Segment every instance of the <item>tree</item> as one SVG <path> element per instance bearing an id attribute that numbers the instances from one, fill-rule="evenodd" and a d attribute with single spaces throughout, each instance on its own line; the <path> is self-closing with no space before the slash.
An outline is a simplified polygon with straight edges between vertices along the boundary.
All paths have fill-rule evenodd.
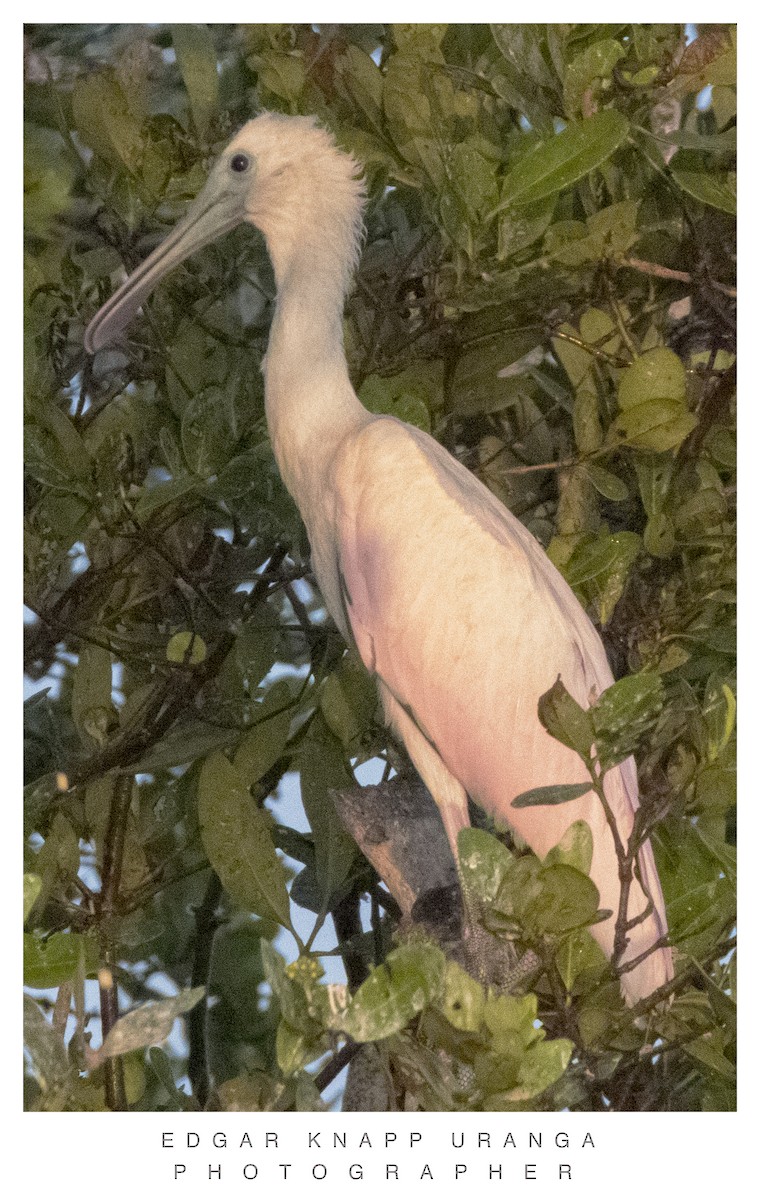
<path id="1" fill-rule="evenodd" d="M 438 1109 L 722 1109 L 734 1106 L 734 394 L 735 30 L 665 25 L 38 26 L 26 30 L 26 632 L 25 965 L 28 1105 L 45 1109 L 310 1108 L 353 1057 L 357 1105 Z M 575 826 L 543 864 L 481 827 L 466 835 L 463 874 L 486 931 L 491 988 L 454 959 L 454 932 L 398 894 L 384 862 L 362 856 L 360 770 L 381 780 L 376 802 L 395 833 L 404 806 L 434 834 L 433 815 L 381 721 L 372 684 L 329 622 L 311 576 L 305 532 L 277 473 L 264 427 L 260 369 L 274 296 L 265 249 L 249 229 L 203 251 L 164 284 L 120 349 L 85 358 L 83 328 L 125 269 L 134 267 L 200 188 L 212 156 L 259 107 L 318 115 L 364 166 L 370 196 L 366 244 L 345 327 L 352 377 L 365 404 L 427 428 L 474 470 L 541 540 L 602 631 L 619 683 L 586 715 L 558 688 L 541 699 L 541 720 L 589 761 L 593 735 L 603 765 L 636 752 L 647 819 L 666 898 L 677 976 L 666 992 L 626 1011 L 616 975 L 588 932 L 598 903 L 587 887 L 588 831 Z M 326 984 L 316 934 L 331 915 L 348 984 Z M 309 832 L 271 811 L 287 773 L 297 772 Z M 161 1044 L 186 1012 L 189 1047 Z M 430 890 L 455 898 L 448 864 Z M 89 1012 L 92 978 L 99 978 L 99 1012 Z"/>

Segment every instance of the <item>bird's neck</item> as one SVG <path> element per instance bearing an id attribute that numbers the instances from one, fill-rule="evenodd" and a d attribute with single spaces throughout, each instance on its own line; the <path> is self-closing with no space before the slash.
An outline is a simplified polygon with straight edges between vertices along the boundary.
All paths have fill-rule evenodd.
<path id="1" fill-rule="evenodd" d="M 308 524 L 324 490 L 329 466 L 342 439 L 371 418 L 358 400 L 349 379 L 342 334 L 342 314 L 344 279 L 342 264 L 336 264 L 319 249 L 312 253 L 306 249 L 276 270 L 277 303 L 264 364 L 266 414 L 270 437 L 282 477 Z"/>

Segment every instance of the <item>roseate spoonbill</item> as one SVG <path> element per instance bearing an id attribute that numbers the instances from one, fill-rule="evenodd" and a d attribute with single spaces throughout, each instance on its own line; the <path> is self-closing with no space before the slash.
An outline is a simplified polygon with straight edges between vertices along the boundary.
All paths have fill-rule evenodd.
<path id="1" fill-rule="evenodd" d="M 532 535 L 477 479 L 430 436 L 392 417 L 371 415 L 360 403 L 349 380 L 342 339 L 342 309 L 358 257 L 364 197 L 359 167 L 313 119 L 264 113 L 245 125 L 226 148 L 185 218 L 96 314 L 85 333 L 85 348 L 93 354 L 119 332 L 167 270 L 244 220 L 264 234 L 276 277 L 277 303 L 263 366 L 268 427 L 279 469 L 304 518 L 312 549 L 313 566 L 330 614 L 376 680 L 385 713 L 436 802 L 455 855 L 458 831 L 468 825 L 467 795 L 543 857 L 577 818 L 587 821 L 593 836 L 592 878 L 611 917 L 591 929 L 606 954 L 612 954 L 620 888 L 615 844 L 600 803 L 593 791 L 564 805 L 512 809 L 511 800 L 526 790 L 546 785 L 586 782 L 589 778 L 576 753 L 552 739 L 538 720 L 538 699 L 559 678 L 583 707 L 614 682 L 600 638 L 575 596 Z M 625 962 L 647 952 L 666 932 L 663 897 L 650 845 L 642 843 L 627 916 L 638 917 L 653 902 L 652 912 L 630 929 Z M 606 774 L 607 795 L 624 846 L 631 831 L 638 802 L 636 767 L 631 758 Z M 673 977 L 670 950 L 660 947 L 622 977 L 623 993 L 633 1003 Z"/>

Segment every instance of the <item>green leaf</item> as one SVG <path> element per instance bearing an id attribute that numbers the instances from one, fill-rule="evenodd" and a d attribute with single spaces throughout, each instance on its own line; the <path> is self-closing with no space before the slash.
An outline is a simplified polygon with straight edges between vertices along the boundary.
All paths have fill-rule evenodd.
<path id="1" fill-rule="evenodd" d="M 589 989 L 588 984 L 595 984 L 601 979 L 608 964 L 606 957 L 591 933 L 586 929 L 580 928 L 572 931 L 566 936 L 557 948 L 555 962 L 566 990 L 581 992 Z"/>
<path id="2" fill-rule="evenodd" d="M 574 1047 L 573 1043 L 566 1039 L 547 1039 L 537 1043 L 526 1052 L 520 1066 L 518 1076 L 518 1085 L 507 1098 L 512 1101 L 529 1100 L 539 1095 L 559 1079 L 568 1066 Z"/>
<path id="3" fill-rule="evenodd" d="M 564 102 L 566 111 L 570 116 L 578 117 L 582 115 L 583 103 L 583 94 L 597 81 L 611 81 L 612 71 L 615 66 L 625 54 L 625 48 L 613 39 L 603 39 L 592 44 L 575 56 L 567 67 L 564 79 Z"/>
<path id="4" fill-rule="evenodd" d="M 442 42 L 450 26 L 446 24 L 427 23 L 392 23 L 390 27 L 396 49 L 416 56 L 421 56 L 430 61 L 438 54 Z"/>
<path id="5" fill-rule="evenodd" d="M 638 238 L 636 228 L 638 205 L 635 201 L 622 201 L 599 211 L 586 219 L 586 223 L 568 220 L 558 222 L 550 228 L 545 240 L 545 254 L 567 266 L 576 267 L 604 259 L 622 258 Z"/>
<path id="6" fill-rule="evenodd" d="M 641 551 L 642 539 L 630 530 L 617 533 L 605 531 L 597 535 L 583 538 L 578 544 L 562 569 L 571 587 L 581 594 L 586 603 L 594 602 L 597 606 L 599 622 L 604 625 L 608 622 L 623 591 L 633 564 Z"/>
<path id="7" fill-rule="evenodd" d="M 471 896 L 475 898 L 481 906 L 491 904 L 496 898 L 504 876 L 513 861 L 513 857 L 505 846 L 490 833 L 480 829 L 468 828 L 459 831 L 458 839 L 459 868 L 461 880 Z"/>
<path id="8" fill-rule="evenodd" d="M 305 994 L 296 981 L 287 975 L 285 961 L 271 943 L 265 939 L 261 939 L 260 947 L 265 977 L 278 1004 L 284 1020 L 295 1029 L 299 1031 L 314 1030 L 314 1024 L 309 1014 Z"/>
<path id="9" fill-rule="evenodd" d="M 637 476 L 642 502 L 647 515 L 650 519 L 661 513 L 666 501 L 673 475 L 673 464 L 671 459 L 653 455 L 636 455 L 632 461 Z"/>
<path id="10" fill-rule="evenodd" d="M 585 382 L 577 388 L 572 409 L 572 425 L 577 449 L 583 454 L 589 454 L 599 450 L 603 440 L 603 433 L 601 421 L 599 399 L 596 391 L 587 376 Z M 617 491 L 617 485 L 620 481 L 595 463 L 582 463 L 585 478 L 603 494 L 606 494 L 606 487 L 611 486 L 613 491 Z M 617 480 L 613 486 L 610 482 L 612 479 Z M 608 475 L 610 481 L 604 482 Z"/>
<path id="11" fill-rule="evenodd" d="M 253 493 L 258 494 L 262 487 L 261 477 L 264 473 L 264 452 L 260 449 L 251 449 L 231 459 L 219 470 L 215 480 L 209 483 L 209 491 L 220 499 L 230 502 Z"/>
<path id="12" fill-rule="evenodd" d="M 237 635 L 234 651 L 238 665 L 248 689 L 254 692 L 258 685 L 274 664 L 276 649 L 276 631 L 271 625 L 263 625 L 254 620 L 243 627 Z"/>
<path id="13" fill-rule="evenodd" d="M 198 786 L 199 815 L 202 839 L 205 850 L 224 887 L 236 903 L 247 910 L 275 920 L 286 928 L 291 929 L 289 902 L 284 868 L 275 849 L 270 832 L 271 818 L 252 799 L 240 773 L 221 752 L 213 752 L 203 764 Z"/>
<path id="14" fill-rule="evenodd" d="M 190 470 L 202 479 L 207 479 L 215 474 L 229 462 L 236 440 L 231 409 L 226 396 L 219 387 L 209 387 L 194 396 L 185 407 L 181 427 L 181 443 L 185 459 Z"/>
<path id="15" fill-rule="evenodd" d="M 153 1045 L 148 1052 L 149 1062 L 157 1077 L 164 1088 L 173 1111 L 184 1111 L 185 1107 L 182 1097 L 184 1095 L 176 1086 L 171 1063 L 167 1055 L 157 1047 Z"/>
<path id="16" fill-rule="evenodd" d="M 346 655 L 337 670 L 327 678 L 323 686 L 320 703 L 322 712 L 329 727 L 346 748 L 354 746 L 367 731 L 376 711 L 378 703 L 377 689 L 371 677 L 354 656 Z"/>
<path id="17" fill-rule="evenodd" d="M 53 988 L 72 979 L 82 959 L 87 974 L 97 968 L 97 949 L 92 939 L 76 933 L 56 933 L 43 940 L 31 934 L 24 933 L 24 982 L 26 986 L 36 988 Z"/>
<path id="18" fill-rule="evenodd" d="M 294 103 L 301 94 L 306 82 L 306 67 L 302 55 L 282 53 L 272 49 L 267 55 L 252 55 L 251 64 L 257 71 L 259 88 L 263 88 L 284 100 Z"/>
<path id="19" fill-rule="evenodd" d="M 35 860 L 36 872 L 42 879 L 39 903 L 43 905 L 59 886 L 69 888 L 78 874 L 80 866 L 80 850 L 78 837 L 70 822 L 65 818 L 61 812 L 57 812 L 52 821 L 46 839 Z"/>
<path id="20" fill-rule="evenodd" d="M 468 143 L 460 142 L 454 147 L 449 165 L 451 182 L 464 202 L 472 221 L 496 206 L 498 197 L 498 190 L 495 165 Z"/>
<path id="21" fill-rule="evenodd" d="M 205 996 L 205 987 L 182 989 L 177 996 L 163 1000 L 146 1002 L 119 1019 L 109 1032 L 102 1046 L 95 1054 L 99 1061 L 163 1042 L 169 1036 L 176 1019 L 191 1010 Z"/>
<path id="22" fill-rule="evenodd" d="M 368 54 L 358 46 L 350 43 L 338 64 L 342 70 L 342 81 L 351 94 L 356 105 L 364 114 L 373 127 L 378 127 L 381 121 L 383 97 L 383 77 L 380 69 Z"/>
<path id="23" fill-rule="evenodd" d="M 682 171 L 673 170 L 673 177 L 680 187 L 688 194 L 705 204 L 723 211 L 732 215 L 736 215 L 737 209 L 737 199 L 727 177 L 716 178 L 708 172 Z"/>
<path id="24" fill-rule="evenodd" d="M 430 406 L 437 407 L 442 400 L 441 370 L 432 364 L 422 364 L 412 369 L 404 371 L 394 376 L 385 378 L 375 375 L 367 376 L 360 390 L 360 398 L 370 412 L 394 416 L 427 432 L 431 430 Z"/>
<path id="25" fill-rule="evenodd" d="M 85 143 L 110 163 L 125 168 L 132 174 L 137 174 L 141 163 L 143 146 L 141 128 L 134 115 L 113 71 L 109 70 L 81 75 L 76 81 L 72 95 L 72 112 L 76 128 Z"/>
<path id="26" fill-rule="evenodd" d="M 700 1063 L 731 1081 L 736 1080 L 736 1067 L 723 1051 L 723 1042 L 722 1031 L 716 1030 L 711 1033 L 698 1038 L 684 1046 L 684 1051 Z"/>
<path id="27" fill-rule="evenodd" d="M 627 484 L 617 476 L 595 463 L 585 463 L 587 477 L 600 494 L 614 502 L 620 502 L 626 499 L 630 493 Z"/>
<path id="28" fill-rule="evenodd" d="M 257 711 L 256 723 L 240 740 L 233 758 L 234 766 L 248 787 L 257 783 L 276 762 L 284 751 L 289 736 L 293 712 L 292 697 L 288 686 L 283 680 L 269 689 L 263 702 Z"/>
<path id="29" fill-rule="evenodd" d="M 192 720 L 182 726 L 175 732 L 168 735 L 142 756 L 134 766 L 136 771 L 145 772 L 153 772 L 191 763 L 215 750 L 229 747 L 235 742 L 237 735 L 236 729 L 212 726 L 200 721 Z"/>
<path id="30" fill-rule="evenodd" d="M 551 103 L 558 90 L 558 81 L 547 60 L 546 49 L 546 25 L 517 23 L 509 24 L 492 24 L 490 28 L 495 42 L 505 61 L 503 68 L 492 75 L 492 87 L 503 100 L 525 115 L 536 129 L 549 130 L 552 124 Z"/>
<path id="31" fill-rule="evenodd" d="M 306 1038 L 305 1034 L 293 1028 L 288 1022 L 282 1019 L 277 1028 L 275 1045 L 277 1065 L 284 1075 L 290 1075 L 304 1067 L 317 1056 L 316 1042 Z"/>
<path id="32" fill-rule="evenodd" d="M 535 203 L 550 195 L 556 194 L 569 187 L 607 159 L 616 151 L 628 135 L 630 124 L 624 115 L 613 109 L 605 109 L 584 122 L 573 122 L 562 132 L 539 144 L 510 167 L 507 185 L 503 190 L 505 204 L 527 205 Z"/>
<path id="33" fill-rule="evenodd" d="M 173 635 L 168 642 L 166 649 L 166 657 L 169 662 L 186 665 L 197 665 L 205 660 L 207 653 L 207 648 L 204 641 L 200 636 L 189 631 L 182 631 Z"/>
<path id="34" fill-rule="evenodd" d="M 385 960 L 362 984 L 353 997 L 341 1021 L 342 1029 L 357 1042 L 369 1042 L 388 1037 L 402 1029 L 421 1011 L 440 994 L 443 986 L 445 963 L 444 955 L 438 947 L 424 943 L 406 945 L 394 949 Z"/>
<path id="35" fill-rule="evenodd" d="M 544 786 L 529 790 L 517 796 L 511 803 L 511 807 L 515 809 L 542 806 L 552 806 L 562 804 L 581 797 L 589 792 L 593 788 L 590 782 L 580 783 Z"/>
<path id="36" fill-rule="evenodd" d="M 210 28 L 204 24 L 172 24 L 172 37 L 178 63 L 189 99 L 196 130 L 201 137 L 206 136 L 208 129 L 218 110 L 218 81 L 216 48 Z"/>
<path id="37" fill-rule="evenodd" d="M 622 678 L 605 691 L 591 709 L 595 728 L 597 752 L 603 770 L 625 759 L 637 749 L 643 736 L 652 728 L 662 709 L 664 686 L 660 675 L 648 671 Z"/>
<path id="38" fill-rule="evenodd" d="M 71 705 L 72 718 L 83 741 L 88 746 L 103 745 L 112 726 L 116 721 L 116 715 L 112 701 L 112 665 L 109 651 L 99 646 L 88 644 L 81 649 L 74 675 Z"/>
<path id="39" fill-rule="evenodd" d="M 143 524 L 158 510 L 187 496 L 197 488 L 198 482 L 189 475 L 183 475 L 169 480 L 165 480 L 153 486 L 143 488 L 133 511 L 136 520 Z"/>
<path id="40" fill-rule="evenodd" d="M 539 888 L 532 904 L 527 905 L 521 915 L 526 926 L 542 934 L 560 934 L 579 927 L 590 925 L 598 912 L 599 902 L 599 890 L 590 878 L 574 867 L 562 862 L 543 868 L 539 876 Z"/>
<path id="41" fill-rule="evenodd" d="M 23 921 L 26 923 L 38 897 L 42 886 L 42 881 L 39 875 L 31 873 L 25 873 L 23 877 Z"/>
<path id="42" fill-rule="evenodd" d="M 539 330 L 525 329 L 519 332 L 504 333 L 481 341 L 480 345 L 471 348 L 461 355 L 455 367 L 450 393 L 455 401 L 457 411 L 465 415 L 483 414 L 507 408 L 518 400 L 525 387 L 524 377 L 510 377 L 499 374 L 511 365 L 515 364 L 539 346 Z"/>
<path id="43" fill-rule="evenodd" d="M 540 879 L 542 867 L 536 856 L 529 854 L 518 858 L 512 858 L 509 866 L 505 873 L 493 907 L 496 914 L 499 914 L 498 931 L 502 931 L 508 924 L 507 918 L 512 918 L 512 924 L 524 924 L 526 913 L 534 911 L 535 902 L 540 890 Z"/>
<path id="44" fill-rule="evenodd" d="M 729 742 L 734 731 L 736 716 L 736 700 L 729 684 L 711 675 L 706 687 L 703 708 L 703 714 L 709 733 L 707 752 L 708 761 L 712 763 L 716 761 Z"/>
<path id="45" fill-rule="evenodd" d="M 27 423 L 24 428 L 24 467 L 28 475 L 55 491 L 66 492 L 89 498 L 89 475 L 92 459 L 68 418 L 57 410 L 51 408 L 38 414 L 36 423 Z M 76 450 L 72 453 L 72 443 L 76 444 Z"/>
<path id="46" fill-rule="evenodd" d="M 465 1032 L 478 1032 L 482 1027 L 485 1001 L 485 989 L 455 962 L 451 959 L 446 962 L 444 985 L 444 997 L 441 1004 L 441 1010 L 449 1022 L 456 1028 Z"/>
<path id="47" fill-rule="evenodd" d="M 590 712 L 582 708 L 569 693 L 559 677 L 556 682 L 538 701 L 538 713 L 540 721 L 548 732 L 558 741 L 576 751 L 584 760 L 589 761 L 594 737 L 594 728 Z"/>
<path id="48" fill-rule="evenodd" d="M 577 820 L 571 824 L 560 840 L 548 853 L 543 861 L 543 865 L 547 867 L 557 863 L 563 863 L 575 867 L 584 874 L 588 874 L 591 866 L 593 850 L 593 836 L 589 824 L 583 820 Z"/>
<path id="49" fill-rule="evenodd" d="M 543 1036 L 538 1020 L 538 1003 L 537 996 L 533 994 L 518 996 L 498 995 L 491 990 L 486 999 L 484 1014 L 484 1021 L 493 1038 L 493 1044 L 496 1049 L 502 1045 L 508 1033 L 514 1033 L 518 1035 L 522 1049 L 532 1045 Z"/>
<path id="50" fill-rule="evenodd" d="M 555 197 L 548 197 L 537 204 L 510 209 L 501 213 L 499 221 L 497 258 L 501 263 L 513 258 L 541 238 L 549 226 L 554 212 Z M 507 178 L 503 184 L 504 189 L 507 184 Z M 504 198 L 504 191 L 501 195 L 501 202 Z"/>
<path id="51" fill-rule="evenodd" d="M 358 854 L 356 844 L 342 826 L 329 792 L 354 786 L 347 761 L 338 741 L 327 731 L 325 735 L 315 719 L 309 736 L 304 740 L 298 760 L 300 772 L 301 798 L 313 832 L 316 852 L 315 866 L 323 902 L 327 905 L 340 890 Z"/>
<path id="52" fill-rule="evenodd" d="M 35 1000 L 25 994 L 23 1001 L 24 1044 L 29 1052 L 35 1076 L 44 1092 L 49 1091 L 62 1083 L 70 1070 L 63 1038 L 54 1031 Z"/>
<path id="53" fill-rule="evenodd" d="M 673 351 L 663 347 L 658 347 L 643 354 L 621 374 L 618 392 L 618 402 L 620 409 L 624 412 L 649 401 L 660 400 L 676 401 L 686 405 L 686 373 L 683 363 Z"/>

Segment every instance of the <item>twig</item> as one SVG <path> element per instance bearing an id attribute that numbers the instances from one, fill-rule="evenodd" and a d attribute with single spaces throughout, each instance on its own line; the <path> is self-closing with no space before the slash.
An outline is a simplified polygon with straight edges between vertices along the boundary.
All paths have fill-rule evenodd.
<path id="1" fill-rule="evenodd" d="M 695 281 L 693 276 L 687 272 L 681 271 L 643 260 L 634 258 L 626 258 L 617 261 L 617 267 L 625 267 L 659 278 L 673 280 L 692 285 Z M 737 289 L 712 279 L 708 281 L 711 287 L 723 294 L 733 299 L 737 299 Z"/>
<path id="2" fill-rule="evenodd" d="M 212 951 L 215 934 L 220 924 L 220 919 L 216 914 L 222 895 L 222 885 L 217 874 L 212 872 L 201 904 L 194 909 L 195 934 L 194 939 L 194 954 L 190 983 L 191 987 L 205 986 L 207 992 Z M 195 1005 L 188 1017 L 189 1049 L 188 1070 L 193 1092 L 201 1108 L 205 1108 L 209 1094 L 210 1084 L 207 1060 L 207 1007 L 204 1003 Z"/>
<path id="3" fill-rule="evenodd" d="M 317 1089 L 321 1094 L 329 1085 L 352 1060 L 363 1047 L 362 1043 L 347 1041 L 316 1077 L 314 1082 Z"/>
<path id="4" fill-rule="evenodd" d="M 98 975 L 102 1031 L 104 1042 L 119 1017 L 117 990 L 115 975 L 116 964 L 113 923 L 119 891 L 127 821 L 133 788 L 133 776 L 117 776 L 115 781 L 103 849 L 102 884 L 97 907 L 99 926 L 101 964 Z M 121 1058 L 109 1057 L 104 1064 L 106 1105 L 113 1111 L 126 1111 L 128 1106 Z"/>
<path id="5" fill-rule="evenodd" d="M 568 468 L 577 465 L 577 460 L 573 459 L 567 459 L 538 464 L 525 464 L 508 468 L 502 468 L 500 473 L 504 476 L 514 476 L 543 471 L 556 471 Z M 483 468 L 488 464 L 482 463 Z"/>
<path id="6" fill-rule="evenodd" d="M 71 982 L 65 982 L 59 986 L 54 1007 L 52 1022 L 53 1030 L 63 1041 L 66 1030 L 66 1026 L 70 1011 L 73 991 Z"/>

